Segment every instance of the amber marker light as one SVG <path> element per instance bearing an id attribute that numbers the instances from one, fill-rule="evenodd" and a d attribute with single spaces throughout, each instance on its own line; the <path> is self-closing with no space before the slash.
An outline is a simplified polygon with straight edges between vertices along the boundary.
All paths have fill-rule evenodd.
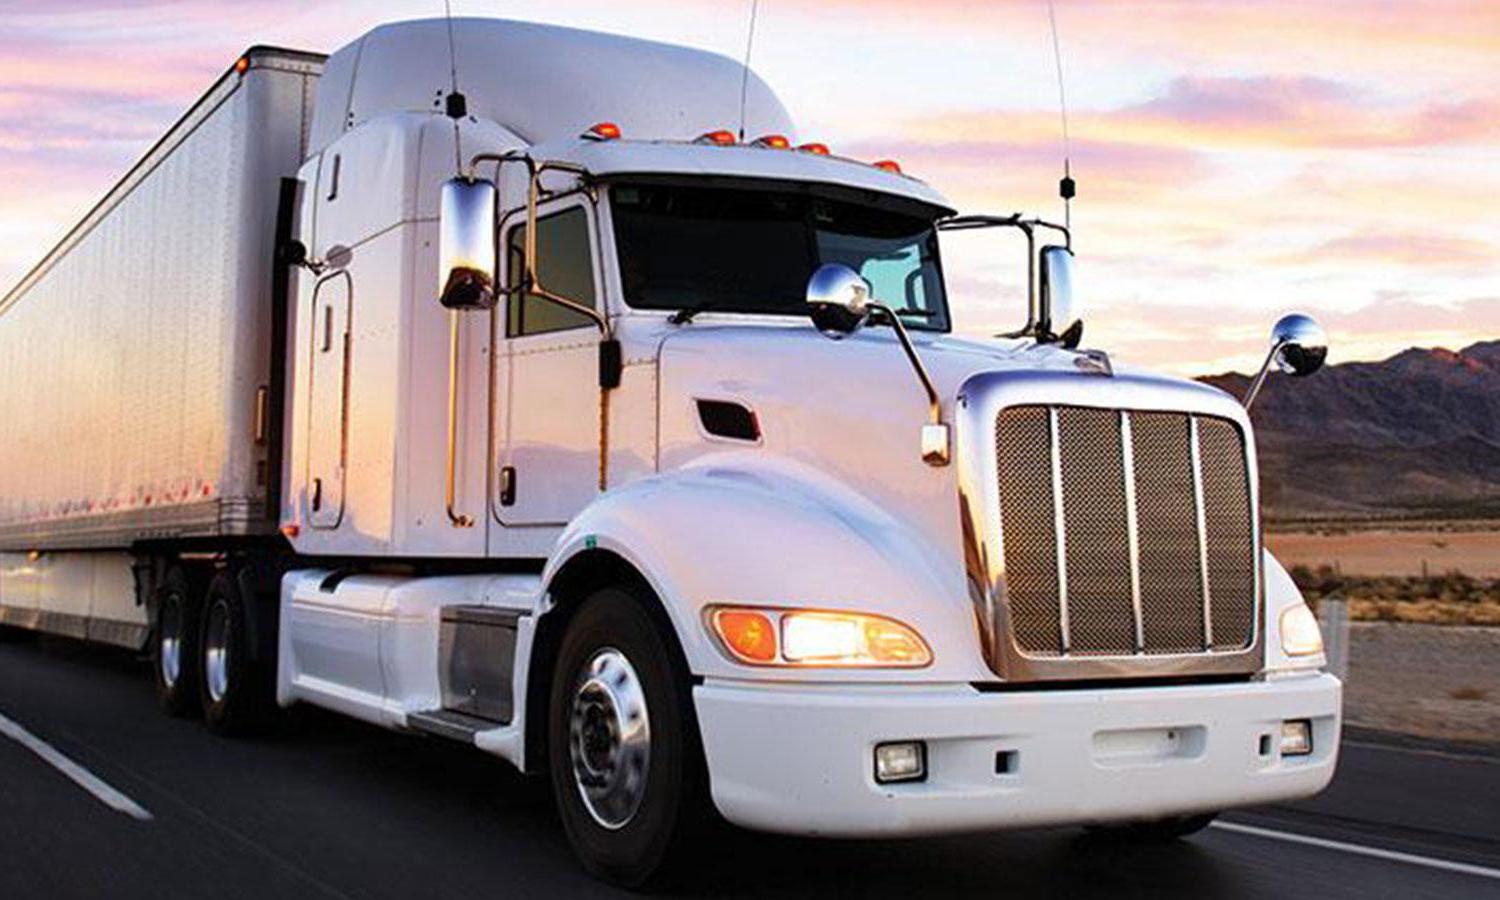
<path id="1" fill-rule="evenodd" d="M 733 659 L 750 664 L 796 667 L 920 668 L 932 663 L 932 653 L 917 631 L 894 619 L 865 613 L 736 607 L 711 607 L 707 617 L 712 632 Z"/>
<path id="2" fill-rule="evenodd" d="M 248 57 L 242 56 L 236 60 L 234 67 L 234 71 L 239 74 L 244 74 L 248 69 L 250 65 L 250 61 Z"/>
<path id="3" fill-rule="evenodd" d="M 610 122 L 599 122 L 590 127 L 582 136 L 587 139 L 606 141 L 619 140 L 622 136 L 622 131 L 616 123 Z"/>
<path id="4" fill-rule="evenodd" d="M 695 139 L 694 143 L 721 146 L 728 146 L 736 144 L 736 138 L 733 132 L 723 129 L 708 132 Z"/>
<path id="5" fill-rule="evenodd" d="M 775 662 L 777 658 L 777 629 L 769 615 L 761 611 L 723 608 L 712 611 L 710 619 L 714 631 L 731 654 L 741 661 L 756 664 L 766 664 Z"/>
<path id="6" fill-rule="evenodd" d="M 788 138 L 782 135 L 776 134 L 771 134 L 757 138 L 752 142 L 752 146 L 763 148 L 782 150 L 787 150 L 792 147 Z"/>
<path id="7" fill-rule="evenodd" d="M 830 149 L 827 144 L 816 142 L 810 142 L 796 146 L 798 151 L 822 156 L 826 156 L 830 155 Z"/>
<path id="8" fill-rule="evenodd" d="M 902 174 L 902 169 L 897 161 L 889 159 L 877 161 L 871 164 L 876 168 L 894 174 Z"/>

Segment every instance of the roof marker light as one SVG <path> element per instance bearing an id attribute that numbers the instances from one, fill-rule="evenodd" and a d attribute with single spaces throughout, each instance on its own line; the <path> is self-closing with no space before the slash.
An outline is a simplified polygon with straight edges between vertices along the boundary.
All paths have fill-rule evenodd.
<path id="1" fill-rule="evenodd" d="M 700 144 L 705 144 L 721 146 L 728 146 L 736 144 L 736 138 L 733 132 L 721 129 L 701 134 L 693 143 Z"/>
<path id="2" fill-rule="evenodd" d="M 248 70 L 250 63 L 248 56 L 242 56 L 237 59 L 233 67 L 235 72 L 239 74 L 243 74 Z"/>
<path id="3" fill-rule="evenodd" d="M 830 155 L 830 148 L 825 144 L 817 142 L 810 142 L 799 145 L 796 149 L 799 151 L 824 156 Z"/>
<path id="4" fill-rule="evenodd" d="M 600 122 L 593 125 L 580 136 L 585 139 L 601 141 L 619 140 L 622 136 L 622 132 L 619 126 L 612 122 Z"/>
<path id="5" fill-rule="evenodd" d="M 895 174 L 902 174 L 902 170 L 898 162 L 890 159 L 885 159 L 871 163 L 874 167 L 887 172 Z"/>
<path id="6" fill-rule="evenodd" d="M 752 142 L 752 146 L 771 149 L 782 150 L 786 150 L 791 148 L 790 142 L 787 137 L 777 134 L 770 134 L 759 137 Z"/>

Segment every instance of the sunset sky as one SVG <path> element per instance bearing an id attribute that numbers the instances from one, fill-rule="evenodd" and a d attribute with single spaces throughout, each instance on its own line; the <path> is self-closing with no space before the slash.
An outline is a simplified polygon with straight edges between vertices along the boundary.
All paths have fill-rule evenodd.
<path id="1" fill-rule="evenodd" d="M 1380 358 L 1411 345 L 1457 347 L 1500 334 L 1500 3 L 1482 0 L 1217 0 L 1058 0 L 1078 198 L 1073 216 L 1090 343 L 1129 360 L 1192 373 L 1258 365 L 1270 322 L 1296 308 L 1320 316 L 1334 337 L 1334 360 Z M 753 62 L 799 122 L 799 136 L 861 159 L 893 156 L 968 212 L 1030 211 L 1061 217 L 1056 188 L 1062 150 L 1046 3 L 1034 0 L 762 0 Z M 0 292 L 21 276 L 246 46 L 260 42 L 329 52 L 381 21 L 441 14 L 441 0 L 370 2 L 167 0 L 0 2 Z M 688 44 L 738 56 L 743 52 L 749 1 L 732 0 L 453 0 L 454 13 L 554 22 Z M 990 236 L 968 238 L 946 251 L 959 330 L 979 334 L 1016 327 L 1024 316 L 1018 278 L 1025 261 L 1018 246 Z"/>

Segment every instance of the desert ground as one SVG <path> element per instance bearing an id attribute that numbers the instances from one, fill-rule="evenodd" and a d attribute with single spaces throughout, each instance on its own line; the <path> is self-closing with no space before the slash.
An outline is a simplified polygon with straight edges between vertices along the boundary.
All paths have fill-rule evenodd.
<path id="1" fill-rule="evenodd" d="M 1300 565 L 1315 569 L 1327 565 L 1346 575 L 1405 577 L 1443 574 L 1456 571 L 1475 578 L 1500 579 L 1500 523 L 1468 524 L 1430 523 L 1419 527 L 1387 528 L 1361 528 L 1336 526 L 1304 531 L 1269 531 L 1266 536 L 1267 546 L 1288 569 Z"/>

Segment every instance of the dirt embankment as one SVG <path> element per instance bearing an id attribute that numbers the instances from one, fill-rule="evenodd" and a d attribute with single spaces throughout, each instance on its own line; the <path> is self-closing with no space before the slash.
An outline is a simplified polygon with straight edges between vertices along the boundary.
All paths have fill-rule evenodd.
<path id="1" fill-rule="evenodd" d="M 1351 626 L 1349 671 L 1345 691 L 1345 718 L 1348 725 L 1446 740 L 1500 743 L 1500 629 L 1476 627 L 1435 627 L 1411 624 L 1355 622 Z"/>

